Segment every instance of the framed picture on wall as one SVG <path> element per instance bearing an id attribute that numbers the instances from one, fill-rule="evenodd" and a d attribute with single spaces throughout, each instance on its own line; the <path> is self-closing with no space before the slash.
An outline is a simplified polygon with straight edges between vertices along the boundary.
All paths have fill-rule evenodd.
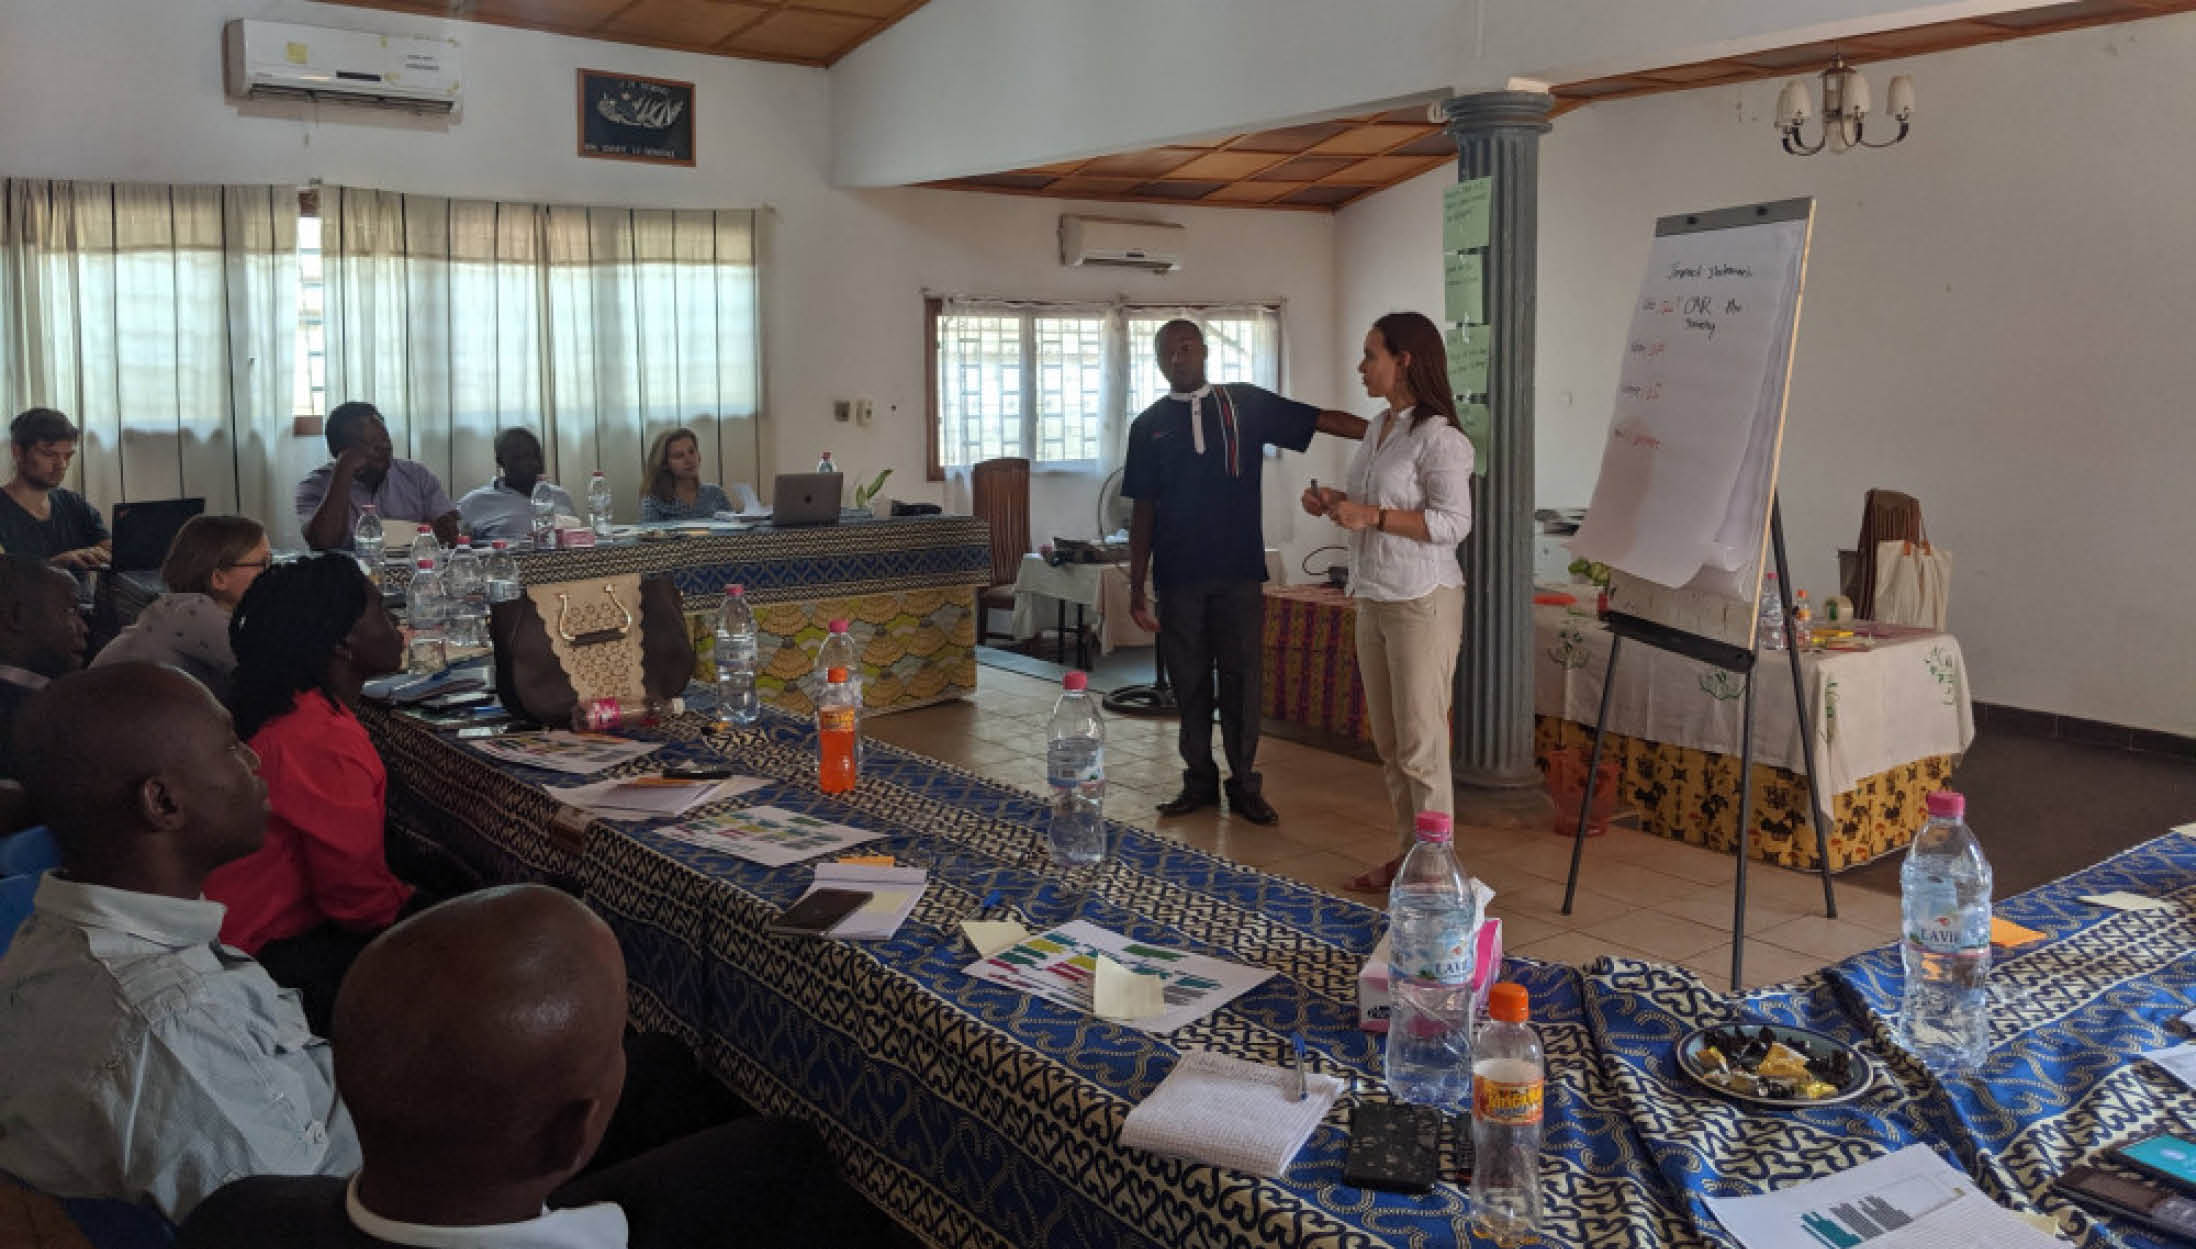
<path id="1" fill-rule="evenodd" d="M 579 69 L 578 74 L 578 152 L 580 156 L 690 166 L 695 165 L 694 83 Z"/>

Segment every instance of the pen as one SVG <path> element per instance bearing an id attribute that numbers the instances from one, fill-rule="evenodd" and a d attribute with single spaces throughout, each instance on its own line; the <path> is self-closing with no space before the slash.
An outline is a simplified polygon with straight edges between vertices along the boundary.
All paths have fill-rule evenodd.
<path id="1" fill-rule="evenodd" d="M 1307 1098 L 1306 1047 L 1301 1030 L 1292 1034 L 1292 1045 L 1294 1053 L 1296 1079 L 1295 1100 L 1300 1102 Z"/>
<path id="2" fill-rule="evenodd" d="M 994 888 L 985 895 L 978 908 L 978 918 L 987 917 L 992 909 L 999 903 L 1001 896 L 999 889 Z"/>

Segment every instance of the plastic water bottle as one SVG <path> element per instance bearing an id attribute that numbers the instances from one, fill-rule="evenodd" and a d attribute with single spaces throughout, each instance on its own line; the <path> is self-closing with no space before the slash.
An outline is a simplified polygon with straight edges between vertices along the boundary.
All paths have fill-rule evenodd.
<path id="1" fill-rule="evenodd" d="M 1541 1217 L 1541 1196 L 1538 1166 L 1543 1134 L 1545 1067 L 1543 1049 L 1529 1021 L 1529 992 L 1521 985 L 1506 982 L 1493 985 L 1488 1004 L 1489 1021 L 1474 1040 L 1472 1129 L 1473 1167 L 1469 1188 L 1473 1222 L 1477 1229 L 1500 1245 L 1520 1244 L 1538 1231 Z"/>
<path id="2" fill-rule="evenodd" d="M 638 703 L 613 697 L 594 700 L 582 700 L 575 705 L 571 726 L 575 732 L 611 732 L 622 728 L 652 726 L 660 724 L 685 713 L 684 698 L 675 697 L 667 699 L 650 696 Z"/>
<path id="3" fill-rule="evenodd" d="M 429 675 L 440 672 L 448 666 L 446 635 L 449 608 L 442 575 L 435 568 L 431 560 L 422 559 L 415 562 L 415 570 L 406 592 L 406 622 L 408 629 L 406 670 L 414 674 Z"/>
<path id="4" fill-rule="evenodd" d="M 523 581 L 506 539 L 493 540 L 491 552 L 485 563 L 486 595 L 490 604 L 517 600 L 523 592 Z"/>
<path id="5" fill-rule="evenodd" d="M 1105 731 L 1097 700 L 1087 692 L 1087 674 L 1074 670 L 1063 677 L 1063 691 L 1055 705 L 1048 729 L 1047 774 L 1052 801 L 1048 825 L 1048 844 L 1053 864 L 1064 868 L 1087 867 L 1105 861 L 1109 843 L 1103 817 Z"/>
<path id="6" fill-rule="evenodd" d="M 483 562 L 467 538 L 462 535 L 442 574 L 450 609 L 450 621 L 446 634 L 448 646 L 455 648 L 478 648 L 487 644 L 487 577 Z"/>
<path id="7" fill-rule="evenodd" d="M 431 526 L 426 524 L 419 524 L 410 549 L 410 555 L 415 567 L 424 559 L 430 567 L 440 569 L 443 559 L 442 550 Z"/>
<path id="8" fill-rule="evenodd" d="M 1477 914 L 1470 883 L 1451 853 L 1452 825 L 1448 814 L 1424 811 L 1416 817 L 1416 842 L 1396 872 L 1390 895 L 1391 1019 L 1386 1041 L 1385 1076 L 1398 1097 L 1411 1102 L 1455 1107 L 1464 1105 L 1471 1094 L 1472 981 L 1474 969 Z"/>
<path id="9" fill-rule="evenodd" d="M 354 556 L 369 575 L 377 579 L 383 559 L 384 526 L 375 504 L 361 504 L 361 512 L 354 530 Z"/>
<path id="10" fill-rule="evenodd" d="M 539 480 L 530 494 L 531 522 L 531 534 L 535 550 L 549 550 L 555 548 L 555 520 L 557 507 L 555 493 L 548 481 Z"/>
<path id="11" fill-rule="evenodd" d="M 1777 575 L 1773 572 L 1765 572 L 1762 580 L 1757 633 L 1757 650 L 1781 652 L 1787 649 L 1783 610 Z"/>
<path id="12" fill-rule="evenodd" d="M 610 487 L 605 476 L 599 469 L 591 475 L 588 491 L 588 504 L 590 524 L 598 540 L 610 538 L 612 519 L 612 496 Z"/>
<path id="13" fill-rule="evenodd" d="M 819 742 L 819 789 L 828 794 L 848 792 L 854 788 L 858 773 L 859 702 L 846 669 L 833 667 L 827 671 L 825 687 L 816 711 Z"/>
<path id="14" fill-rule="evenodd" d="M 823 452 L 816 469 L 817 473 L 835 473 L 840 471 L 834 463 L 830 451 Z"/>
<path id="15" fill-rule="evenodd" d="M 758 649 L 756 621 L 740 584 L 727 585 L 715 632 L 716 719 L 719 724 L 752 725 L 759 719 L 759 700 L 756 683 Z"/>
<path id="16" fill-rule="evenodd" d="M 1901 870 L 1904 989 L 1899 1031 L 1901 1044 L 1930 1067 L 1949 1069 L 1970 1068 L 1981 1062 L 1990 1046 L 1986 986 L 1991 958 L 1990 938 L 1993 873 L 1976 839 L 1964 822 L 1964 797 L 1954 791 L 1938 791 L 1927 795 L 1928 822 L 1910 846 Z"/>

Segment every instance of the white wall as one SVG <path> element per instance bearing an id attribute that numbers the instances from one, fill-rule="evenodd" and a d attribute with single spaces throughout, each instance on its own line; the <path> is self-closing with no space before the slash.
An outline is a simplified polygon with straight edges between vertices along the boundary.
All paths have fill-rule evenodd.
<path id="1" fill-rule="evenodd" d="M 943 501 L 942 488 L 924 483 L 923 289 L 1024 297 L 1130 296 L 1171 300 L 1285 299 L 1291 389 L 1323 401 L 1331 380 L 1333 219 L 1322 214 L 1182 209 L 1152 213 L 1189 226 L 1186 268 L 1168 277 L 1060 268 L 1054 222 L 1072 203 L 912 189 L 846 192 L 829 186 L 830 77 L 818 70 L 641 48 L 286 0 L 0 0 L 0 158 L 0 174 L 173 182 L 333 183 L 519 201 L 695 208 L 768 207 L 764 217 L 764 462 L 779 471 L 807 471 L 826 447 L 851 474 L 894 467 L 888 497 Z M 358 110 L 232 103 L 222 95 L 219 46 L 222 22 L 242 16 L 391 32 L 453 36 L 462 42 L 465 108 L 454 125 Z M 697 82 L 698 163 L 692 170 L 577 158 L 574 152 L 574 70 L 582 65 Z M 1097 483 L 1046 477 L 1034 489 L 1033 533 L 1087 534 Z M 831 421 L 832 398 L 871 396 L 877 419 L 865 430 Z M 324 459 L 316 438 L 294 449 L 300 466 Z"/>
<path id="2" fill-rule="evenodd" d="M 1584 504 L 1593 490 L 1628 317 L 1658 214 L 1807 194 L 1819 209 L 1790 397 L 1782 493 L 1796 582 L 1819 596 L 1835 585 L 1835 550 L 1854 541 L 1865 489 L 1891 487 L 1920 497 L 1932 537 L 1957 556 L 1950 626 L 1963 641 L 1978 699 L 2183 733 L 2196 730 L 2196 585 L 2183 572 L 2196 532 L 2188 485 L 2196 476 L 2196 426 L 2185 414 L 2196 373 L 2187 327 L 2196 321 L 2196 281 L 2189 276 L 2196 166 L 2178 156 L 2196 125 L 2196 98 L 2179 88 L 2196 53 L 2196 17 L 2176 16 L 1985 46 L 1866 69 L 1879 97 L 1890 73 L 1913 73 L 1921 101 L 1913 135 L 1896 149 L 1796 158 L 1778 151 L 1771 123 L 1778 81 L 1611 102 L 1564 115 L 1542 147 L 1536 473 L 1541 506 Z M 1432 307 L 1440 296 L 1436 249 L 1442 172 L 1375 196 L 1340 213 L 1338 321 L 1346 334 L 1389 307 Z"/>
<path id="3" fill-rule="evenodd" d="M 984 173 L 1378 108 L 1396 100 L 1499 87 L 1515 75 L 1565 81 L 2040 4 L 2046 0 L 1536 0 L 934 0 L 834 66 L 835 180 L 844 185 L 892 185 Z"/>

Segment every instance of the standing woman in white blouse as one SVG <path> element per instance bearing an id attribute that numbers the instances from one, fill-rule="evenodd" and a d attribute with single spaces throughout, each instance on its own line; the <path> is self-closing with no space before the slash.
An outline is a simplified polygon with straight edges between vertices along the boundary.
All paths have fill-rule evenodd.
<path id="1" fill-rule="evenodd" d="M 1414 833 L 1415 816 L 1427 810 L 1453 814 L 1449 714 L 1461 636 L 1464 580 L 1456 549 L 1470 530 L 1473 448 L 1458 424 L 1440 329 L 1415 311 L 1382 316 L 1366 335 L 1359 371 L 1368 395 L 1386 400 L 1387 410 L 1372 421 L 1347 470 L 1346 490 L 1314 486 L 1303 492 L 1302 505 L 1311 516 L 1324 515 L 1348 531 L 1352 593 L 1357 600 L 1356 647 L 1369 725 L 1384 766 L 1399 842 L 1398 856 L 1349 882 L 1354 890 L 1386 892 Z"/>

